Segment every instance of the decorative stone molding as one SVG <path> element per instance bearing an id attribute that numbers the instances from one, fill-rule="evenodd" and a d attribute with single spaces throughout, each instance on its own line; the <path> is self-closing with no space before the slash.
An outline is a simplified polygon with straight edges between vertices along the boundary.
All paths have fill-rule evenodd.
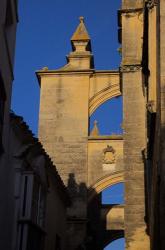
<path id="1" fill-rule="evenodd" d="M 142 66 L 140 65 L 124 65 L 120 67 L 120 72 L 128 73 L 131 72 L 135 72 L 141 70 L 142 70 Z"/>
<path id="2" fill-rule="evenodd" d="M 128 13 L 137 13 L 135 12 L 140 13 L 138 12 L 142 13 L 144 9 L 142 7 L 140 8 L 131 8 L 123 9 L 119 10 L 119 14 L 121 15 L 122 14 L 123 15 L 124 13 L 124 15 Z"/>
<path id="3" fill-rule="evenodd" d="M 121 171 L 117 172 L 113 174 L 106 176 L 99 180 L 95 183 L 89 187 L 88 196 L 88 202 L 90 202 L 96 195 L 100 193 L 105 189 L 108 187 L 112 186 L 119 183 L 124 182 L 124 171 Z"/>
<path id="4" fill-rule="evenodd" d="M 158 0 L 148 0 L 147 5 L 148 9 L 151 9 L 158 4 Z"/>
<path id="5" fill-rule="evenodd" d="M 113 84 L 107 87 L 102 89 L 96 93 L 90 98 L 89 103 L 89 113 L 90 115 L 102 104 L 106 101 L 114 97 L 121 96 L 120 84 L 120 80 L 118 77 L 117 81 L 119 81 L 115 84 Z"/>

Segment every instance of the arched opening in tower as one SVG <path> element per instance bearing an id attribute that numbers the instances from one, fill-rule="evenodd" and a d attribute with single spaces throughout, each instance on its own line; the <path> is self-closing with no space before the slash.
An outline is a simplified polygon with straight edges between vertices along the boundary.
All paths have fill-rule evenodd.
<path id="1" fill-rule="evenodd" d="M 118 239 L 112 242 L 107 246 L 103 249 L 105 250 L 124 250 L 125 248 L 125 239 L 123 238 L 119 238 L 121 239 Z"/>
<path id="2" fill-rule="evenodd" d="M 123 204 L 124 204 L 124 183 L 119 183 L 114 185 L 110 187 L 109 187 L 102 191 L 102 204 L 104 205 Z"/>
<path id="3" fill-rule="evenodd" d="M 104 250 L 112 250 L 114 249 L 123 250 L 125 249 L 124 228 L 124 183 L 118 183 L 116 184 L 111 186 L 103 190 L 101 194 L 101 198 L 102 208 L 104 212 L 104 216 L 105 226 L 107 231 L 105 235 L 105 242 L 104 240 L 105 245 L 103 246 L 105 246 Z M 122 239 L 120 238 L 123 237 Z"/>
<path id="4" fill-rule="evenodd" d="M 89 122 L 89 135 L 117 135 L 115 134 L 119 135 L 123 133 L 123 123 L 122 125 L 123 119 L 123 113 L 122 96 L 118 96 L 108 100 L 99 106 L 91 116 L 90 115 Z"/>
<path id="5" fill-rule="evenodd" d="M 121 243 L 120 239 L 124 237 L 124 182 L 118 182 L 117 183 L 108 187 L 104 189 L 99 193 L 90 201 L 88 209 L 90 221 L 90 232 L 94 240 L 94 245 L 95 249 L 104 249 L 109 250 L 114 249 L 114 246 L 116 246 L 115 250 L 124 250 L 124 243 Z M 101 242 L 100 245 L 96 242 Z"/>

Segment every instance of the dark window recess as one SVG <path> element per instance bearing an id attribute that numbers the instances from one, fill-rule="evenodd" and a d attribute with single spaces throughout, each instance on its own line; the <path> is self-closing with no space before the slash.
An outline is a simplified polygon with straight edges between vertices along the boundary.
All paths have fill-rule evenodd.
<path id="1" fill-rule="evenodd" d="M 31 217 L 32 221 L 37 224 L 38 220 L 38 212 L 39 200 L 39 196 L 40 184 L 35 178 L 34 180 L 33 187 L 32 200 L 32 204 Z"/>
<path id="2" fill-rule="evenodd" d="M 1 74 L 0 75 L 0 154 L 3 153 L 2 137 L 3 130 L 4 114 L 5 104 L 6 96 L 4 84 Z"/>
<path id="3" fill-rule="evenodd" d="M 20 232 L 20 239 L 19 246 L 19 250 L 22 250 L 23 240 L 24 229 L 24 225 L 19 226 L 21 227 Z"/>
<path id="4" fill-rule="evenodd" d="M 45 236 L 42 231 L 38 228 L 31 224 L 29 224 L 28 227 L 28 231 L 27 248 L 25 249 L 30 250 L 43 250 L 44 248 L 44 240 Z"/>
<path id="5" fill-rule="evenodd" d="M 61 239 L 58 234 L 57 236 L 56 234 L 55 245 L 55 250 L 61 250 L 62 249 L 61 246 Z"/>
<path id="6" fill-rule="evenodd" d="M 22 246 L 26 246 L 26 250 L 44 250 L 44 244 L 45 234 L 44 227 L 45 211 L 46 195 L 46 191 L 45 187 L 43 187 L 39 177 L 34 175 L 31 171 L 30 172 L 25 174 L 24 177 L 22 184 L 23 184 L 22 189 L 22 201 L 21 199 L 22 206 L 21 217 L 19 221 L 18 230 L 18 240 L 19 248 L 17 249 L 22 250 Z"/>
<path id="7" fill-rule="evenodd" d="M 23 199 L 23 203 L 22 216 L 25 216 L 26 212 L 26 206 L 27 198 L 27 194 L 28 180 L 28 176 L 25 176 L 24 189 Z"/>
<path id="8" fill-rule="evenodd" d="M 13 16 L 12 5 L 11 0 L 7 0 L 7 4 L 6 15 L 6 23 L 5 21 L 6 26 L 9 26 L 13 24 Z"/>
<path id="9" fill-rule="evenodd" d="M 44 227 L 45 209 L 46 197 L 46 193 L 44 189 L 40 183 L 37 179 L 38 178 L 34 178 L 33 189 L 32 199 L 32 203 L 31 218 L 33 222 L 34 223 L 43 228 Z"/>
<path id="10" fill-rule="evenodd" d="M 148 122 L 149 126 L 148 133 L 148 158 L 151 159 L 153 158 L 153 155 L 155 143 L 155 136 L 156 120 L 156 114 L 154 113 L 148 113 Z"/>

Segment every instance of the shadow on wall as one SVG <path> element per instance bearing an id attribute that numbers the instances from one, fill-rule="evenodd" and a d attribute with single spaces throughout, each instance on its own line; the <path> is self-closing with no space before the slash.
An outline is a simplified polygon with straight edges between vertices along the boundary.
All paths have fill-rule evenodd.
<path id="1" fill-rule="evenodd" d="M 75 174 L 74 173 L 70 173 L 69 176 L 68 181 L 68 185 L 67 185 L 69 193 L 70 196 L 72 200 L 78 198 L 79 198 L 86 201 L 87 192 L 87 188 L 85 183 L 81 183 L 78 185 L 75 178 Z"/>
<path id="2" fill-rule="evenodd" d="M 108 205 L 102 205 L 101 193 L 98 194 L 95 190 L 88 189 L 85 183 L 82 183 L 78 184 L 76 180 L 74 172 L 69 174 L 68 183 L 68 191 L 70 195 L 72 202 L 72 208 L 77 200 L 81 202 L 78 204 L 85 204 L 87 212 L 87 220 L 85 220 L 85 226 L 87 230 L 87 231 L 86 235 L 82 238 L 82 242 L 78 245 L 77 246 L 76 250 L 88 249 L 91 250 L 98 250 L 103 249 L 109 244 L 113 241 L 124 237 L 124 230 L 109 230 L 107 226 L 107 214 L 116 206 L 118 206 L 118 204 Z M 78 214 L 72 217 L 72 219 L 70 216 L 69 220 L 77 221 L 82 219 L 80 214 L 80 218 Z M 91 191 L 95 194 L 93 198 L 88 203 L 88 195 L 89 197 Z M 77 232 L 75 228 L 75 233 L 78 234 L 78 230 Z M 73 228 L 73 223 L 72 226 Z"/>

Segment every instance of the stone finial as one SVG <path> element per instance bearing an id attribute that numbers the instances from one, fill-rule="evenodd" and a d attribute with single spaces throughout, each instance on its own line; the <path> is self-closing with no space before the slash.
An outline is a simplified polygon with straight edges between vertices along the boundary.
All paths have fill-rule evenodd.
<path id="1" fill-rule="evenodd" d="M 94 122 L 94 126 L 97 126 L 98 122 L 96 119 Z"/>
<path id="2" fill-rule="evenodd" d="M 80 22 L 78 26 L 71 39 L 72 42 L 77 41 L 90 41 L 90 38 L 84 23 L 84 17 L 80 16 L 82 17 L 79 17 Z"/>
<path id="3" fill-rule="evenodd" d="M 98 123 L 95 119 L 94 124 L 94 126 L 90 134 L 90 136 L 99 136 L 100 135 L 99 130 L 97 125 Z"/>
<path id="4" fill-rule="evenodd" d="M 91 48 L 91 44 L 89 35 L 85 26 L 84 19 L 84 17 L 80 16 L 79 18 L 80 22 L 78 25 L 78 26 L 71 39 L 72 50 L 67 57 L 68 65 L 67 64 L 67 69 L 70 68 L 78 69 L 93 69 L 94 67 L 94 62 Z"/>
<path id="5" fill-rule="evenodd" d="M 79 17 L 80 23 L 83 22 L 84 22 L 84 17 L 82 16 Z"/>
<path id="6" fill-rule="evenodd" d="M 47 71 L 48 70 L 48 66 L 47 68 L 46 66 L 42 68 L 42 71 Z"/>
<path id="7" fill-rule="evenodd" d="M 123 129 L 124 129 L 124 122 L 123 122 L 120 124 L 120 128 Z"/>

